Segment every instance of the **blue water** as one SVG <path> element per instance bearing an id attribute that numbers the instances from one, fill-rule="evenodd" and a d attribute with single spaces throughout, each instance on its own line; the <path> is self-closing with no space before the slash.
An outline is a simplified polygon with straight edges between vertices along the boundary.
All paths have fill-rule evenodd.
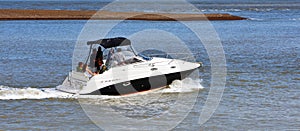
<path id="1" fill-rule="evenodd" d="M 280 1 L 273 0 L 263 1 L 241 1 L 237 0 L 207 1 L 192 1 L 192 4 L 205 13 L 228 13 L 249 18 L 248 20 L 236 21 L 211 21 L 220 38 L 225 52 L 227 69 L 226 87 L 220 104 L 210 120 L 200 127 L 197 123 L 201 109 L 207 97 L 211 80 L 210 62 L 203 45 L 197 43 L 198 39 L 194 38 L 192 33 L 176 22 L 134 21 L 127 21 L 109 35 L 118 35 L 127 36 L 144 28 L 157 28 L 172 32 L 181 38 L 195 55 L 196 60 L 204 62 L 204 67 L 198 71 L 202 78 L 201 86 L 207 87 L 199 92 L 196 105 L 192 111 L 182 123 L 177 126 L 174 130 L 277 130 L 300 129 L 299 101 L 300 73 L 300 2 L 296 0 Z M 82 29 L 87 21 L 0 21 L 0 84 L 1 88 L 0 93 L 1 98 L 6 95 L 1 91 L 5 88 L 53 88 L 60 85 L 72 67 L 72 57 L 74 47 Z M 43 130 L 47 129 L 54 130 L 81 130 L 86 129 L 95 130 L 99 129 L 84 113 L 76 99 L 64 99 L 54 98 L 52 99 L 30 100 L 1 100 L 0 129 L 7 130 Z M 106 5 L 111 1 L 0 1 L 0 9 L 53 9 L 62 10 L 66 9 L 77 10 L 97 10 Z M 173 10 L 181 13 L 180 7 Z M 146 116 L 157 115 L 150 112 Z M 117 104 L 112 100 L 111 104 Z M 172 97 L 171 93 L 168 97 Z"/>

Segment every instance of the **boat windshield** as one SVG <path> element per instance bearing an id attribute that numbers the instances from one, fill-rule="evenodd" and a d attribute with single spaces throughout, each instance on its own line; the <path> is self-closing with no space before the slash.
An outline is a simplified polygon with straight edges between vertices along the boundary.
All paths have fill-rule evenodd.
<path id="1" fill-rule="evenodd" d="M 136 62 L 140 62 L 142 60 L 137 59 L 135 54 L 129 46 L 121 46 L 123 47 L 110 48 L 105 50 L 104 53 L 104 59 L 106 60 L 105 65 L 109 68 L 118 66 L 122 66 L 127 64 L 131 64 Z"/>
<path id="2" fill-rule="evenodd" d="M 139 53 L 138 55 L 142 57 L 149 57 L 145 59 L 152 59 L 150 58 L 155 57 L 166 58 L 171 59 L 173 58 L 169 55 L 168 54 L 168 53 L 158 50 L 154 49 L 148 49 L 150 50 L 146 50 L 144 51 Z"/>

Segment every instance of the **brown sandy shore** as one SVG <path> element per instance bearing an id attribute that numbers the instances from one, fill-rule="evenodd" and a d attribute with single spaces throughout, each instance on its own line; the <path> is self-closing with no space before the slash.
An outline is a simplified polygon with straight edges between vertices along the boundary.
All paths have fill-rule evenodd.
<path id="1" fill-rule="evenodd" d="M 87 20 L 91 19 L 104 20 L 125 20 L 123 19 L 132 20 L 148 20 L 163 21 L 186 20 L 186 21 L 191 20 L 243 20 L 247 18 L 245 18 L 228 14 L 181 14 L 159 13 L 154 13 L 132 12 L 122 12 L 100 11 L 91 11 L 93 10 L 86 11 L 64 10 L 27 10 L 5 9 L 0 9 L 0 20 Z"/>

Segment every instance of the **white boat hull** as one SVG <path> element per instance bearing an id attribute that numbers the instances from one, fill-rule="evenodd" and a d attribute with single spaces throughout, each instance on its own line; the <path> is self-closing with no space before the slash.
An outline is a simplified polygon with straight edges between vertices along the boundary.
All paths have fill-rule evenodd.
<path id="1" fill-rule="evenodd" d="M 180 60 L 173 59 L 159 58 L 153 58 L 152 60 L 145 62 L 132 64 L 124 66 L 117 67 L 107 71 L 102 74 L 94 76 L 90 79 L 86 78 L 85 76 L 71 73 L 73 74 L 68 76 L 72 78 L 67 78 L 61 86 L 57 87 L 57 89 L 65 92 L 74 93 L 82 95 L 125 95 L 140 92 L 157 89 L 164 87 L 170 84 L 175 80 L 180 80 L 185 78 L 200 66 L 200 64 L 188 62 Z"/>

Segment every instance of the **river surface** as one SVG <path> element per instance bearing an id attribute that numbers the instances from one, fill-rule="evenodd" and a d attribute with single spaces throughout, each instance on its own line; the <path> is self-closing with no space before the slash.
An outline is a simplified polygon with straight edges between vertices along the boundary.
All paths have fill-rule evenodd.
<path id="1" fill-rule="evenodd" d="M 190 31 L 177 22 L 167 21 L 124 21 L 113 31 L 107 36 L 129 36 L 136 32 L 147 28 L 164 30 L 172 33 L 183 41 L 193 54 L 196 60 L 203 62 L 204 66 L 198 72 L 200 81 L 195 81 L 198 85 L 198 91 L 185 90 L 186 97 L 197 92 L 196 102 L 193 108 L 181 123 L 172 130 L 300 130 L 300 90 L 300 2 L 296 0 L 280 1 L 271 0 L 263 1 L 240 1 L 236 0 L 208 1 L 202 0 L 200 1 L 189 1 L 200 10 L 205 13 L 227 13 L 248 18 L 248 20 L 234 21 L 210 21 L 220 39 L 225 53 L 227 73 L 226 84 L 220 103 L 211 118 L 204 125 L 199 125 L 198 120 L 211 88 L 212 75 L 210 60 L 203 45 Z M 54 88 L 61 84 L 72 68 L 72 57 L 76 42 L 87 21 L 79 20 L 65 20 L 61 21 L 53 20 L 37 21 L 31 20 L 29 21 L 0 21 L 0 103 L 1 107 L 0 114 L 0 130 L 100 130 L 105 128 L 98 125 L 93 122 L 82 107 L 82 102 L 76 96 L 59 92 Z M 192 84 L 195 80 L 176 81 L 171 85 L 171 89 L 165 89 L 165 93 L 158 93 L 160 99 L 149 101 L 143 96 L 108 98 L 101 98 L 97 99 L 98 104 L 108 103 L 112 109 L 121 112 L 124 116 L 135 119 L 151 118 L 168 111 L 181 89 L 177 89 L 178 83 L 186 82 Z M 83 1 L 76 0 L 72 1 L 0 1 L 0 9 L 52 9 L 61 10 L 65 9 L 78 10 L 94 10 L 102 8 L 112 1 Z M 135 125 L 129 128 L 121 125 L 117 128 L 123 130 L 132 129 L 151 129 L 155 127 L 160 128 L 159 124 L 146 127 Z M 170 12 L 189 12 L 189 10 L 182 10 L 178 4 L 164 3 L 162 7 L 177 6 Z M 145 11 L 150 12 L 154 10 L 145 6 Z M 155 93 L 149 93 L 149 98 L 155 97 Z M 198 21 L 190 21 L 191 25 Z M 147 105 L 140 105 L 146 101 Z M 194 87 L 192 85 L 183 88 Z M 110 118 L 98 118 L 106 120 Z M 123 11 L 121 7 L 118 11 Z M 163 128 L 161 130 L 171 130 Z"/>

